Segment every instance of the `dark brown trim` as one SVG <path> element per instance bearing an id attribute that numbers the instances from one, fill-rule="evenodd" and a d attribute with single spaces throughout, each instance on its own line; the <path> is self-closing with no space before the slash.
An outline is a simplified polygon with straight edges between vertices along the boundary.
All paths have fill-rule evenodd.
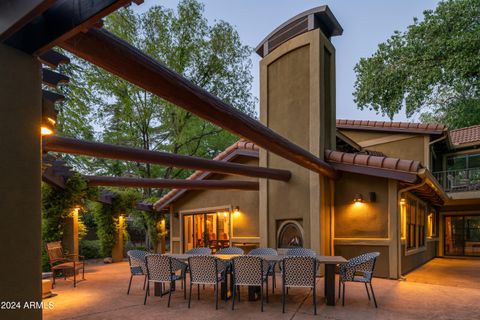
<path id="1" fill-rule="evenodd" d="M 386 127 L 363 126 L 357 125 L 338 125 L 337 123 L 336 128 L 342 130 L 349 130 L 368 131 L 391 132 L 395 132 L 409 134 L 425 134 L 440 135 L 445 132 L 442 130 L 432 130 L 424 129 L 408 128 Z"/>
<path id="2" fill-rule="evenodd" d="M 61 84 L 65 84 L 69 82 L 69 77 L 68 77 L 64 75 L 45 68 L 42 68 L 42 83 L 51 87 L 55 88 Z"/>
<path id="3" fill-rule="evenodd" d="M 87 30 L 97 24 L 99 20 L 111 13 L 124 6 L 130 4 L 131 0 L 97 0 L 93 1 L 75 0 L 58 0 L 47 8 L 43 14 L 37 16 L 30 22 L 25 25 L 5 40 L 5 44 L 30 54 L 40 54 L 54 47 L 65 40 L 73 36 L 79 32 Z"/>
<path id="4" fill-rule="evenodd" d="M 61 64 L 66 64 L 70 63 L 70 59 L 64 55 L 56 51 L 52 50 L 48 50 L 48 51 L 38 56 L 38 59 L 41 63 L 46 65 L 54 69 L 58 67 Z"/>
<path id="5" fill-rule="evenodd" d="M 135 187 L 144 188 L 173 188 L 180 189 L 203 190 L 259 190 L 259 183 L 255 181 L 220 180 L 194 180 L 172 179 L 158 179 L 136 178 L 116 177 L 84 176 L 90 185 L 97 186 Z"/>
<path id="6" fill-rule="evenodd" d="M 164 165 L 173 167 L 200 170 L 223 173 L 288 181 L 292 174 L 286 170 L 274 169 L 220 161 L 156 151 L 152 151 L 122 146 L 99 143 L 55 136 L 43 137 L 43 150 L 49 152 L 56 152 L 85 155 L 90 156 L 131 161 L 156 164 Z"/>
<path id="7" fill-rule="evenodd" d="M 91 29 L 85 33 L 80 33 L 60 44 L 61 47 L 86 60 L 126 80 L 155 94 L 200 117 L 256 144 L 261 147 L 311 170 L 331 178 L 338 178 L 335 170 L 326 162 L 281 136 L 259 122 L 231 106 L 160 63 L 123 40 L 104 30 Z"/>
<path id="8" fill-rule="evenodd" d="M 403 181 L 411 183 L 415 183 L 419 181 L 420 178 L 414 173 L 403 172 L 370 167 L 357 165 L 352 165 L 340 163 L 336 163 L 332 162 L 331 164 L 338 170 L 341 171 L 361 174 L 374 176 L 386 178 Z"/>

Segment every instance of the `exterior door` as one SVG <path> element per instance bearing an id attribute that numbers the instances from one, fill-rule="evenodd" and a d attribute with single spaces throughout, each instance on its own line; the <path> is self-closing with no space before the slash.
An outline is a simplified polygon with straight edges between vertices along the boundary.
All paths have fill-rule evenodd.
<path id="1" fill-rule="evenodd" d="M 463 215 L 459 216 L 445 216 L 445 246 L 444 250 L 446 255 L 461 256 L 473 256 L 480 257 L 480 215 Z"/>
<path id="2" fill-rule="evenodd" d="M 182 220 L 183 226 L 183 242 L 184 252 L 196 247 L 209 247 L 214 252 L 221 248 L 230 246 L 230 212 L 216 212 L 214 213 L 201 213 L 184 215 Z"/>

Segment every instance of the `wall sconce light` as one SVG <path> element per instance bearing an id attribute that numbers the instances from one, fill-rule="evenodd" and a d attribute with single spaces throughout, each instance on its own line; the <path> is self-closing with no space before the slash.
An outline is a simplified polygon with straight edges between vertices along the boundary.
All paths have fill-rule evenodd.
<path id="1" fill-rule="evenodd" d="M 223 215 L 225 217 L 227 217 L 228 213 L 229 212 L 224 212 Z"/>
<path id="2" fill-rule="evenodd" d="M 240 213 L 239 206 L 235 206 L 237 207 L 234 207 L 234 211 L 233 212 L 235 216 L 238 216 Z"/>
<path id="3" fill-rule="evenodd" d="M 354 195 L 353 201 L 355 204 L 359 204 L 363 202 L 364 200 L 362 194 L 358 193 Z"/>
<path id="4" fill-rule="evenodd" d="M 403 196 L 400 200 L 400 205 L 405 205 L 406 204 L 406 200 Z"/>
<path id="5" fill-rule="evenodd" d="M 49 102 L 44 99 L 42 102 L 42 115 L 41 134 L 42 136 L 47 135 L 51 135 L 54 133 L 55 129 L 55 125 L 57 121 L 57 111 L 55 110 L 54 103 Z"/>

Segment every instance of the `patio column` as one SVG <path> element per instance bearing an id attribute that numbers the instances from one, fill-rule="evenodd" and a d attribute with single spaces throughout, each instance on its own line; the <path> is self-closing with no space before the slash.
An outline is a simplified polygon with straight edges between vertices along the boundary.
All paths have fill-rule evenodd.
<path id="1" fill-rule="evenodd" d="M 20 303 L 20 309 L 12 310 L 0 310 L 1 319 L 41 319 L 43 310 L 36 308 L 24 308 L 24 303 L 41 302 L 42 298 L 41 275 L 41 139 L 40 135 L 41 113 L 41 78 L 40 65 L 32 56 L 0 44 L 0 136 L 0 149 L 2 153 L 0 164 L 2 175 L 0 182 L 0 193 L 2 198 L 0 202 L 0 256 L 3 260 L 0 264 L 0 301 Z"/>
<path id="2" fill-rule="evenodd" d="M 71 217 L 67 218 L 65 223 L 64 234 L 62 243 L 64 249 L 68 251 L 69 254 L 76 255 L 76 260 L 78 260 L 79 249 L 78 226 L 78 209 L 73 209 Z"/>
<path id="3" fill-rule="evenodd" d="M 117 232 L 117 236 L 115 245 L 112 250 L 112 261 L 115 262 L 119 262 L 123 261 L 124 253 L 124 239 L 123 228 L 125 221 L 125 219 L 122 214 L 119 218 L 118 228 Z"/>

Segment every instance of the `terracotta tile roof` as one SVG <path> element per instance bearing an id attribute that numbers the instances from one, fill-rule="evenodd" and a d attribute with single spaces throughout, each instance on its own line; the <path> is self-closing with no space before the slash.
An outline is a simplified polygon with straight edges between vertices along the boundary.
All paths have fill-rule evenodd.
<path id="1" fill-rule="evenodd" d="M 476 125 L 474 126 L 468 127 L 452 130 L 449 133 L 450 139 L 453 145 L 456 146 L 468 144 L 480 144 L 480 125 Z"/>
<path id="2" fill-rule="evenodd" d="M 221 161 L 226 159 L 230 154 L 239 149 L 246 150 L 258 151 L 260 149 L 254 143 L 241 139 L 230 146 L 213 158 L 213 160 Z M 158 209 L 163 207 L 169 203 L 173 198 L 182 193 L 188 191 L 185 189 L 173 189 L 161 198 L 154 204 L 154 208 Z M 203 179 L 209 172 L 198 170 L 185 179 L 190 180 L 196 180 Z"/>
<path id="3" fill-rule="evenodd" d="M 393 131 L 397 132 L 418 133 L 441 134 L 447 129 L 445 125 L 441 124 L 424 124 L 420 123 L 398 122 L 379 121 L 361 120 L 355 120 L 337 119 L 336 124 L 337 128 L 342 129 L 370 130 L 379 131 Z"/>
<path id="4" fill-rule="evenodd" d="M 396 158 L 392 158 L 384 156 L 379 156 L 357 153 L 347 153 L 338 151 L 326 150 L 325 153 L 325 157 L 326 161 L 340 163 L 350 165 L 376 168 L 397 171 L 401 171 L 411 173 L 416 173 L 423 168 L 422 164 L 418 161 L 414 160 L 405 160 Z"/>

